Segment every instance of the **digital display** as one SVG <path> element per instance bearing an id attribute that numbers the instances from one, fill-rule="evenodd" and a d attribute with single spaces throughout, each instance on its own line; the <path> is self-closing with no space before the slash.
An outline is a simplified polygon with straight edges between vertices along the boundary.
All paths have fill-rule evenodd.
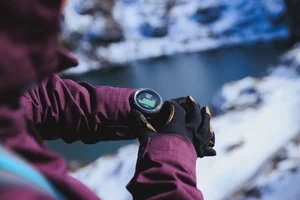
<path id="1" fill-rule="evenodd" d="M 154 100 L 150 100 L 145 98 L 143 100 L 139 100 L 139 103 L 141 103 L 154 108 L 155 104 L 155 101 Z"/>
<path id="2" fill-rule="evenodd" d="M 137 101 L 141 107 L 148 109 L 152 109 L 156 107 L 157 105 L 158 97 L 156 96 L 158 95 L 152 94 L 149 92 L 143 92 L 139 94 L 138 93 L 137 100 Z"/>

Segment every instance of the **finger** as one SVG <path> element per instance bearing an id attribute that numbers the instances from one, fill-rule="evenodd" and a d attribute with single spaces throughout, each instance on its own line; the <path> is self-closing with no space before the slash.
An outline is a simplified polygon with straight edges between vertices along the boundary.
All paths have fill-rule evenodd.
<path id="1" fill-rule="evenodd" d="M 207 115 L 206 108 L 207 107 L 203 107 L 201 110 L 201 114 L 202 120 L 200 125 L 198 129 L 198 133 L 203 134 L 209 137 L 211 137 L 210 140 L 213 136 L 213 135 L 210 131 L 210 117 L 208 113 Z"/>
<path id="2" fill-rule="evenodd" d="M 213 136 L 211 140 L 210 141 L 209 147 L 214 147 L 215 145 L 215 134 L 216 133 L 212 132 Z"/>
<path id="3" fill-rule="evenodd" d="M 214 147 L 215 145 L 215 135 L 214 130 L 210 122 L 209 126 L 210 128 L 210 132 L 213 136 L 211 140 L 209 145 L 210 147 Z M 205 107 L 205 111 L 208 116 L 209 114 L 210 121 L 212 119 L 211 114 L 211 113 L 208 107 Z"/>
<path id="4" fill-rule="evenodd" d="M 183 97 L 181 97 L 176 99 L 164 102 L 164 103 L 157 116 L 153 118 L 151 122 L 157 131 L 161 131 L 173 120 L 175 113 L 175 108 L 171 101 L 172 101 L 183 106 L 185 105 L 185 98 Z"/>
<path id="5" fill-rule="evenodd" d="M 167 101 L 166 104 L 168 107 L 170 111 L 169 120 L 168 118 L 167 124 L 172 124 L 180 122 L 180 123 L 185 122 L 186 110 L 185 112 L 184 108 L 174 101 L 170 100 L 171 101 Z"/>
<path id="6" fill-rule="evenodd" d="M 132 122 L 141 123 L 145 124 L 148 123 L 147 119 L 145 117 L 140 111 L 133 109 L 132 111 L 131 109 L 129 116 L 130 114 L 130 118 Z"/>
<path id="7" fill-rule="evenodd" d="M 130 113 L 130 119 L 132 120 L 131 125 L 135 130 L 140 132 L 141 131 L 145 131 L 145 129 L 152 130 L 150 131 L 157 132 L 152 125 L 148 122 L 146 118 L 142 113 L 137 110 L 132 109 Z"/>
<path id="8" fill-rule="evenodd" d="M 173 101 L 180 105 L 185 104 L 186 98 L 187 97 L 178 97 L 180 98 L 172 99 L 172 101 Z"/>
<path id="9" fill-rule="evenodd" d="M 187 107 L 186 112 L 186 116 L 187 122 L 193 125 L 197 128 L 200 126 L 202 120 L 201 116 L 201 112 L 199 104 L 194 100 L 192 96 L 188 96 L 186 99 L 186 105 Z"/>
<path id="10" fill-rule="evenodd" d="M 209 107 L 205 106 L 205 112 L 211 117 L 209 118 L 213 118 L 211 116 L 211 113 Z"/>
<path id="11" fill-rule="evenodd" d="M 204 155 L 205 156 L 216 156 L 217 155 L 216 151 L 212 148 L 209 148 L 205 150 Z"/>
<path id="12" fill-rule="evenodd" d="M 180 105 L 186 112 L 187 113 L 188 108 L 186 102 L 186 101 L 188 97 L 181 97 L 174 99 L 170 99 Z M 190 116 L 186 116 L 186 122 L 189 122 L 190 121 L 188 117 Z"/>
<path id="13" fill-rule="evenodd" d="M 204 133 L 209 132 L 213 138 L 214 134 L 213 128 L 210 123 L 211 117 L 211 115 L 208 107 L 203 107 L 201 110 L 201 114 L 202 120 L 201 124 L 198 130 L 198 133 L 201 129 L 202 133 L 204 130 Z"/>

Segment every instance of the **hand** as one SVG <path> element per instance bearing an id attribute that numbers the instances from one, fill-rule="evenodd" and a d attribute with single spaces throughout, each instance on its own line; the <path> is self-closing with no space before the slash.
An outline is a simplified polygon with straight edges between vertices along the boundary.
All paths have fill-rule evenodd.
<path id="1" fill-rule="evenodd" d="M 209 156 L 215 156 L 216 154 L 215 150 L 211 148 L 215 146 L 215 134 L 213 128 L 210 123 L 211 117 L 212 119 L 210 111 L 208 107 L 203 107 L 201 110 L 202 121 L 204 121 L 201 127 L 199 127 L 198 131 L 198 135 L 204 135 L 209 132 L 213 135 L 212 139 L 210 141 L 209 148 L 207 148 L 206 153 Z M 180 98 L 172 99 L 172 101 L 174 101 L 180 105 L 186 110 L 187 110 L 186 99 L 188 98 L 182 97 L 178 97 Z M 196 102 L 199 107 L 201 108 L 201 106 L 190 96 L 194 102 Z M 209 131 L 208 129 L 209 126 Z"/>
<path id="2" fill-rule="evenodd" d="M 141 143 L 146 142 L 149 138 L 161 135 L 162 134 L 176 134 L 181 136 L 185 138 L 191 142 L 194 146 L 198 156 L 201 158 L 205 156 L 214 156 L 217 154 L 213 148 L 215 141 L 215 136 L 211 126 L 210 125 L 210 118 L 211 120 L 209 109 L 205 107 L 201 109 L 197 102 L 190 96 L 186 98 L 181 100 L 180 104 L 179 104 L 172 100 L 165 102 L 159 114 L 152 120 L 150 124 L 143 114 L 136 110 L 132 110 L 130 114 L 132 121 L 132 126 L 135 132 Z"/>

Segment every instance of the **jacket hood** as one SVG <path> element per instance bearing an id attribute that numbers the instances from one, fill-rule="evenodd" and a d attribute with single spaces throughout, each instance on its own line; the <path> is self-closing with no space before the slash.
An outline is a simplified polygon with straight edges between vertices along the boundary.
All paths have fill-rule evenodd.
<path id="1" fill-rule="evenodd" d="M 68 52 L 59 48 L 58 43 L 58 37 L 60 14 L 61 0 L 11 0 L 7 1 L 0 1 L 0 75 L 0 93 L 14 89 L 20 88 L 28 84 L 36 82 L 44 78 L 51 73 L 57 72 L 72 66 L 77 65 L 77 61 L 74 57 L 70 56 Z"/>

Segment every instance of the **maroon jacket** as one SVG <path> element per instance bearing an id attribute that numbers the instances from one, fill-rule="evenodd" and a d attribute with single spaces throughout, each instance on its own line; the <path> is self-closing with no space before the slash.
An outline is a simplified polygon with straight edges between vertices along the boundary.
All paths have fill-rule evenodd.
<path id="1" fill-rule="evenodd" d="M 94 143 L 105 140 L 117 140 L 134 138 L 126 126 L 126 117 L 130 109 L 128 99 L 134 90 L 108 87 L 95 87 L 85 83 L 78 84 L 70 80 L 63 80 L 53 73 L 76 64 L 76 60 L 57 48 L 58 11 L 60 6 L 60 0 L 11 0 L 7 1 L 0 1 L 0 42 L 1 46 L 0 55 L 0 142 L 7 148 L 18 154 L 44 175 L 49 181 L 69 199 L 98 199 L 95 194 L 78 181 L 69 176 L 64 159 L 50 150 L 43 144 L 43 140 L 50 140 L 60 138 L 69 143 L 80 140 L 86 143 Z M 140 146 L 139 155 L 135 174 L 128 186 L 128 190 L 132 193 L 134 199 L 195 199 L 203 199 L 201 192 L 196 187 L 196 177 L 195 173 L 196 159 L 196 154 L 192 144 L 179 136 L 163 135 L 152 139 Z M 53 198 L 24 185 L 19 187 L 0 188 L 0 199 L 51 199 Z M 22 97 L 18 95 L 26 84 L 37 82 L 44 79 L 37 87 L 25 93 Z M 20 105 L 16 106 L 15 101 Z"/>

